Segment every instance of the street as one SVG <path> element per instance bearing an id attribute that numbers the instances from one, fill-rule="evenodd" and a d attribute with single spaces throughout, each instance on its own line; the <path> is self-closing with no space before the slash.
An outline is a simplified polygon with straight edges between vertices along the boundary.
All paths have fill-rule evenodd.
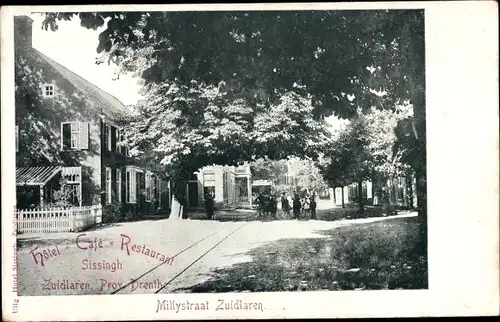
<path id="1" fill-rule="evenodd" d="M 40 235 L 18 236 L 19 284 L 19 295 L 113 294 L 190 292 L 194 286 L 210 283 L 214 273 L 253 262 L 263 256 L 276 256 L 276 251 L 265 251 L 255 255 L 252 251 L 283 241 L 292 240 L 300 248 L 302 244 L 319 261 L 328 264 L 330 257 L 310 249 L 306 245 L 309 240 L 329 238 L 325 232 L 343 227 L 416 216 L 414 212 L 397 216 L 334 221 L 296 220 L 258 221 L 254 220 L 222 221 L 167 219 L 161 220 L 124 223 L 102 227 L 91 231 L 76 233 L 59 233 Z M 286 266 L 286 257 L 291 254 L 282 254 L 274 259 L 279 267 L 280 262 Z M 217 290 L 235 291 L 233 284 L 217 285 Z M 238 277 L 239 282 L 246 279 L 259 279 L 258 273 Z M 250 285 L 246 291 L 259 291 Z"/>

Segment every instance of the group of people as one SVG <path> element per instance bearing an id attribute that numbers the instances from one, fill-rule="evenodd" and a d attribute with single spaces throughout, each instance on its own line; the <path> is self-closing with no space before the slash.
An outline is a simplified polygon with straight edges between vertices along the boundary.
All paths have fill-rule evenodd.
<path id="1" fill-rule="evenodd" d="M 307 195 L 307 196 L 301 198 L 297 193 L 294 193 L 294 197 L 287 196 L 286 193 L 282 193 L 280 200 L 282 212 L 289 217 L 292 210 L 293 218 L 298 219 L 302 215 L 306 216 L 311 214 L 311 219 L 316 219 L 316 206 L 317 206 L 314 195 L 312 196 Z M 278 202 L 276 197 L 270 193 L 258 194 L 255 201 L 257 205 L 260 217 L 265 217 L 266 215 L 270 215 L 276 219 L 277 211 L 278 207 L 277 206 Z"/>
<path id="2" fill-rule="evenodd" d="M 282 193 L 280 200 L 282 210 L 284 215 L 289 216 L 291 210 L 294 219 L 299 219 L 301 215 L 304 216 L 311 214 L 311 219 L 316 219 L 316 206 L 317 206 L 314 195 L 311 196 L 307 195 L 301 198 L 296 192 L 293 198 L 285 193 Z M 277 220 L 278 201 L 274 194 L 269 192 L 267 193 L 262 193 L 257 196 L 255 200 L 259 213 L 259 217 L 266 217 L 270 216 Z M 214 196 L 211 192 L 205 195 L 205 206 L 208 219 L 213 219 L 215 210 Z"/>

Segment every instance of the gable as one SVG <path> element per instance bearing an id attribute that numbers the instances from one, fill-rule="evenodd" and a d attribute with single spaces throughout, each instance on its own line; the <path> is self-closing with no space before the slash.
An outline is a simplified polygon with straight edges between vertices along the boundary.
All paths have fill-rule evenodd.
<path id="1" fill-rule="evenodd" d="M 16 124 L 19 128 L 19 151 L 16 162 L 18 166 L 61 164 L 66 156 L 60 153 L 61 122 L 91 122 L 90 132 L 95 136 L 99 136 L 99 125 L 102 105 L 64 77 L 36 51 L 27 47 L 23 48 L 17 48 L 15 58 L 15 112 Z M 42 95 L 42 88 L 43 84 L 52 84 L 54 88 L 54 97 L 47 98 Z M 94 139 L 88 153 L 98 153 L 98 140 Z"/>

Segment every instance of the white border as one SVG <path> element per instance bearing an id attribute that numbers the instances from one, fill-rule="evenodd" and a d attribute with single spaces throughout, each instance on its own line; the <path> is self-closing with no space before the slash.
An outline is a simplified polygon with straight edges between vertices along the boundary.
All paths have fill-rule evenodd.
<path id="1" fill-rule="evenodd" d="M 497 2 L 488 1 L 465 2 L 348 3 L 269 4 L 165 5 L 118 5 L 2 7 L 1 11 L 2 157 L 2 300 L 3 318 L 9 320 L 69 320 L 194 319 L 257 318 L 374 317 L 443 316 L 472 315 L 499 315 L 499 247 L 498 195 L 499 189 L 498 116 L 498 13 Z M 326 9 L 377 9 L 382 8 L 425 8 L 426 24 L 426 70 L 429 237 L 429 291 L 310 292 L 242 294 L 120 295 L 21 297 L 17 315 L 10 314 L 14 297 L 11 291 L 12 246 L 16 243 L 11 234 L 15 176 L 14 115 L 13 15 L 41 11 L 92 11 L 259 10 Z M 218 298 L 233 299 L 252 299 L 264 302 L 265 312 L 233 312 L 229 314 L 212 311 L 186 311 L 176 314 L 155 314 L 157 299 L 174 299 L 178 300 L 193 299 L 215 303 Z"/>

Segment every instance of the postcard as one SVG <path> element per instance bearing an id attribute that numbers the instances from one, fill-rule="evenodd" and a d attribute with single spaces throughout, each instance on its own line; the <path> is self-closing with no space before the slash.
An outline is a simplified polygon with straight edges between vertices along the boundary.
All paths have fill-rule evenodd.
<path id="1" fill-rule="evenodd" d="M 239 319 L 470 316 L 499 314 L 498 207 L 498 24 L 497 2 L 381 2 L 349 3 L 36 6 L 2 7 L 2 279 L 2 319 L 13 321 Z"/>

